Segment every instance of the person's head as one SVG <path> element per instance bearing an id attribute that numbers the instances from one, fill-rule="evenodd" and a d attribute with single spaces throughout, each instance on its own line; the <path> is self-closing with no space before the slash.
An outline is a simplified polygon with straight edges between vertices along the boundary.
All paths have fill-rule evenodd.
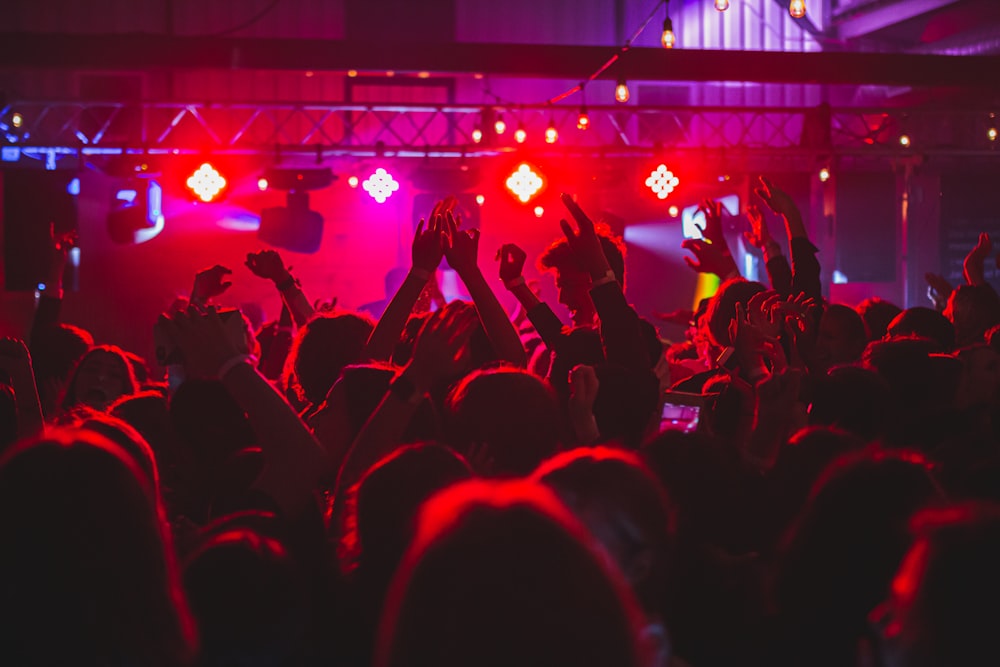
<path id="1" fill-rule="evenodd" d="M 366 315 L 350 313 L 316 316 L 299 330 L 288 357 L 286 368 L 287 384 L 295 388 L 300 398 L 315 406 L 323 401 L 327 393 L 339 377 L 344 367 L 360 360 L 367 341 L 374 327 L 373 321 Z"/>
<path id="2" fill-rule="evenodd" d="M 109 407 L 109 414 L 125 421 L 139 432 L 152 448 L 158 461 L 169 460 L 174 454 L 176 439 L 170 419 L 167 398 L 159 391 L 143 391 L 129 396 L 123 396 Z"/>
<path id="3" fill-rule="evenodd" d="M 1000 400 L 1000 354 L 984 342 L 958 349 L 955 355 L 962 365 L 962 376 L 956 401 L 959 407 L 985 406 L 996 405 Z"/>
<path id="4" fill-rule="evenodd" d="M 916 452 L 899 450 L 857 453 L 845 456 L 831 464 L 817 482 L 806 505 L 786 537 L 781 549 L 779 572 L 775 584 L 775 601 L 784 614 L 820 636 L 836 637 L 842 650 L 853 651 L 867 613 L 882 597 L 909 544 L 907 521 L 916 510 L 940 500 L 941 492 L 931 475 L 927 460 Z"/>
<path id="5" fill-rule="evenodd" d="M 890 399 L 890 386 L 884 378 L 871 369 L 848 365 L 831 368 L 825 376 L 818 377 L 812 387 L 809 409 L 809 421 L 811 425 L 828 426 L 849 431 L 866 440 L 871 440 L 882 434 L 893 405 Z"/>
<path id="6" fill-rule="evenodd" d="M 446 442 L 461 453 L 468 454 L 472 446 L 484 446 L 491 463 L 489 473 L 497 475 L 524 475 L 557 450 L 560 439 L 560 409 L 555 393 L 544 381 L 524 371 L 511 368 L 502 368 L 485 371 L 477 371 L 467 376 L 451 390 L 445 402 L 444 429 Z"/>
<path id="7" fill-rule="evenodd" d="M 631 449 L 637 449 L 642 442 L 659 425 L 660 389 L 659 379 L 651 371 L 631 369 L 613 364 L 599 364 L 593 367 L 598 380 L 598 388 L 592 411 L 602 440 L 606 442 L 617 442 Z"/>
<path id="8" fill-rule="evenodd" d="M 892 320 L 887 328 L 886 337 L 890 339 L 916 337 L 934 341 L 938 347 L 935 352 L 950 352 L 955 346 L 955 330 L 952 324 L 944 315 L 933 309 L 925 307 L 912 307 L 903 311 Z"/>
<path id="9" fill-rule="evenodd" d="M 380 667 L 411 665 L 510 665 L 515 664 L 638 665 L 641 657 L 635 638 L 639 614 L 625 583 L 596 550 L 594 543 L 583 527 L 546 487 L 523 481 L 498 483 L 475 481 L 456 484 L 427 501 L 420 513 L 416 536 L 395 577 L 383 612 L 376 663 Z"/>
<path id="10" fill-rule="evenodd" d="M 567 507 L 577 516 L 611 556 L 647 612 L 655 616 L 662 615 L 671 554 L 671 509 L 665 493 L 654 475 L 635 453 L 607 447 L 589 447 L 563 452 L 542 463 L 532 475 L 532 479 L 551 488 Z"/>
<path id="11" fill-rule="evenodd" d="M 93 336 L 87 330 L 68 324 L 59 325 L 33 333 L 30 347 L 33 368 L 37 382 L 40 399 L 47 415 L 51 414 L 57 406 L 62 390 L 72 371 L 81 359 L 94 344 Z"/>
<path id="12" fill-rule="evenodd" d="M 287 548 L 276 536 L 244 526 L 233 525 L 211 532 L 185 561 L 183 578 L 192 613 L 197 621 L 200 633 L 199 665 L 206 667 L 227 667 L 231 665 L 279 665 L 292 664 L 301 651 L 309 618 L 305 578 Z"/>
<path id="13" fill-rule="evenodd" d="M 868 329 L 870 340 L 880 340 L 885 336 L 889 323 L 903 311 L 899 306 L 878 297 L 870 297 L 861 302 L 855 309 L 864 321 Z"/>
<path id="14" fill-rule="evenodd" d="M 734 278 L 722 284 L 709 303 L 704 317 L 701 321 L 702 325 L 707 328 L 712 343 L 720 348 L 732 345 L 729 332 L 729 324 L 736 318 L 737 312 L 736 307 L 738 303 L 745 306 L 755 294 L 766 291 L 765 286 L 758 282 L 748 281 L 742 278 Z"/>
<path id="15" fill-rule="evenodd" d="M 18 613 L 8 613 L 0 627 L 0 639 L 5 659 L 12 664 L 131 664 L 175 666 L 188 663 L 194 652 L 194 630 L 180 586 L 168 528 L 153 484 L 132 457 L 108 439 L 93 432 L 52 428 L 43 439 L 17 444 L 0 459 L 0 528 L 5 540 L 0 556 L 5 608 Z"/>
<path id="16" fill-rule="evenodd" d="M 78 405 L 85 405 L 102 411 L 120 397 L 136 393 L 139 388 L 132 366 L 123 350 L 115 346 L 102 345 L 93 348 L 82 357 L 70 376 L 65 395 L 62 402 L 62 409 L 68 410 Z"/>
<path id="17" fill-rule="evenodd" d="M 837 303 L 826 307 L 820 320 L 815 348 L 815 362 L 825 370 L 837 365 L 852 363 L 859 359 L 869 340 L 864 321 L 860 315 L 849 307 Z"/>
<path id="18" fill-rule="evenodd" d="M 990 663 L 997 653 L 995 633 L 1000 621 L 1000 568 L 1000 506 L 982 503 L 930 510 L 919 513 L 911 522 L 915 540 L 903 559 L 884 602 L 874 609 L 869 617 L 876 635 L 875 651 L 885 667 L 930 667 L 940 665 L 969 665 Z"/>
<path id="19" fill-rule="evenodd" d="M 309 426 L 331 456 L 343 456 L 368 419 L 375 412 L 397 371 L 390 364 L 373 364 L 345 366 L 340 378 L 329 391 L 324 401 L 308 418 Z M 429 399 L 419 405 L 401 439 L 405 443 L 434 439 L 437 435 L 437 420 L 433 405 Z"/>
<path id="20" fill-rule="evenodd" d="M 169 400 L 169 412 L 172 425 L 178 437 L 183 458 L 193 461 L 202 469 L 213 469 L 219 467 L 236 452 L 256 444 L 256 436 L 244 411 L 221 382 L 216 379 L 186 379 Z"/>
<path id="21" fill-rule="evenodd" d="M 540 256 L 538 263 L 540 270 L 554 270 L 559 302 L 568 308 L 574 326 L 591 326 L 596 316 L 596 311 L 589 293 L 592 286 L 591 276 L 565 238 L 561 238 L 551 244 L 547 250 Z M 621 239 L 614 235 L 606 225 L 597 225 L 598 237 L 609 265 L 624 290 L 625 284 L 625 246 Z"/>
<path id="22" fill-rule="evenodd" d="M 954 326 L 956 343 L 958 347 L 984 342 L 986 333 L 993 327 L 1000 324 L 1000 298 L 991 285 L 960 285 L 950 295 L 943 314 Z"/>

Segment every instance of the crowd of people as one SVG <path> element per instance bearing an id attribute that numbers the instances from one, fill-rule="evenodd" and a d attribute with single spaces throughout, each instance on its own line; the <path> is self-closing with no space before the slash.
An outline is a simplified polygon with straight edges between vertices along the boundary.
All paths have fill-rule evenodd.
<path id="1" fill-rule="evenodd" d="M 928 275 L 936 306 L 901 308 L 873 297 L 854 308 L 825 300 L 816 249 L 793 199 L 764 177 L 746 214 L 746 242 L 763 254 L 768 283 L 744 280 L 727 246 L 721 205 L 705 201 L 702 238 L 685 241 L 692 270 L 718 275 L 722 286 L 694 311 L 669 317 L 688 326 L 684 340 L 667 342 L 625 300 L 625 245 L 566 196 L 562 234 L 536 261 L 551 274 L 573 325 L 567 328 L 522 274 L 528 255 L 514 243 L 503 245 L 492 264 L 480 258 L 478 230 L 464 230 L 453 199 L 439 202 L 414 232 L 411 266 L 374 320 L 369 314 L 313 305 L 276 250 L 249 254 L 245 266 L 281 293 L 282 316 L 254 330 L 240 311 L 218 307 L 231 271 L 219 265 L 197 273 L 191 295 L 169 306 L 155 325 L 155 365 L 60 319 L 60 278 L 72 237 L 54 237 L 52 272 L 26 340 L 0 340 L 0 656 L 9 665 L 216 667 L 464 665 L 684 666 L 745 665 L 915 666 L 992 664 L 999 657 L 990 633 L 1000 625 L 1000 298 L 983 276 L 993 248 L 985 233 L 967 256 L 963 286 Z M 443 258 L 463 282 L 472 301 L 443 301 L 435 280 Z M 789 255 L 769 234 L 769 218 L 784 223 Z M 511 291 L 519 307 L 508 315 L 492 285 Z"/>

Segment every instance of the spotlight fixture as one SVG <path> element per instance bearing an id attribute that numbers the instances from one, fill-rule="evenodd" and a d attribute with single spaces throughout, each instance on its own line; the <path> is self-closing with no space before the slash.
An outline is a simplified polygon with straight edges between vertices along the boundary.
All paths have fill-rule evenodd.
<path id="1" fill-rule="evenodd" d="M 800 19 L 806 16 L 806 9 L 805 0 L 791 0 L 789 6 L 789 13 L 793 19 Z"/>
<path id="2" fill-rule="evenodd" d="M 669 195 L 679 184 L 679 179 L 662 163 L 650 173 L 643 183 L 661 200 L 666 199 Z"/>
<path id="3" fill-rule="evenodd" d="M 107 227 L 110 238 L 116 243 L 125 244 L 137 244 L 153 239 L 164 227 L 164 217 L 162 211 L 162 189 L 156 181 L 139 177 L 134 177 L 126 181 L 125 187 L 116 191 L 107 220 Z"/>
<path id="4" fill-rule="evenodd" d="M 509 191 L 523 203 L 527 203 L 543 189 L 544 185 L 544 181 L 540 175 L 527 163 L 520 163 L 516 169 L 506 180 L 505 184 Z"/>
<path id="5" fill-rule="evenodd" d="M 382 204 L 395 192 L 399 190 L 399 184 L 388 171 L 381 167 L 376 169 L 372 175 L 362 183 L 362 187 L 377 203 Z"/>
<path id="6" fill-rule="evenodd" d="M 274 167 L 267 170 L 264 177 L 268 182 L 269 189 L 286 191 L 286 205 L 266 208 L 262 212 L 257 233 L 260 240 L 272 246 L 303 253 L 313 253 L 318 251 L 322 240 L 324 219 L 319 212 L 311 210 L 308 191 L 326 188 L 337 178 L 329 168 L 311 168 L 295 169 Z"/>
<path id="7" fill-rule="evenodd" d="M 729 0 L 715 0 L 714 4 L 716 11 L 723 12 L 729 9 L 730 5 Z"/>
<path id="8" fill-rule="evenodd" d="M 207 203 L 214 201 L 225 188 L 227 184 L 226 180 L 210 163 L 206 162 L 201 164 L 197 170 L 186 179 L 186 185 L 197 198 L 201 201 Z"/>
<path id="9" fill-rule="evenodd" d="M 676 41 L 676 37 L 673 30 L 672 21 L 669 15 L 669 0 L 666 0 L 665 4 L 665 17 L 662 30 L 661 41 L 663 48 L 668 49 L 672 49 L 675 45 Z"/>
<path id="10" fill-rule="evenodd" d="M 630 92 L 626 80 L 622 78 L 618 80 L 615 90 L 615 98 L 618 103 L 627 103 L 630 97 Z"/>

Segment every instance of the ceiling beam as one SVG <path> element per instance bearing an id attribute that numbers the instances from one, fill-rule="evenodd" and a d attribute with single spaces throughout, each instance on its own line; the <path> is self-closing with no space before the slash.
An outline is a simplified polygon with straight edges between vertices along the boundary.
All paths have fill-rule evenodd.
<path id="1" fill-rule="evenodd" d="M 398 73 L 425 71 L 445 74 L 483 74 L 501 77 L 585 80 L 620 50 L 614 47 L 472 43 L 382 44 L 321 40 L 279 39 L 231 39 L 142 35 L 77 35 L 0 33 L 0 69 L 48 68 L 123 71 L 158 69 L 219 69 L 345 71 L 375 72 L 392 70 Z M 622 75 L 630 81 L 721 81 L 946 87 L 1000 90 L 1000 56 L 952 56 L 876 53 L 827 52 L 793 53 L 766 51 L 740 52 L 720 50 L 633 48 L 601 76 L 610 80 Z"/>
<path id="2" fill-rule="evenodd" d="M 835 20 L 834 25 L 840 39 L 849 40 L 865 36 L 883 29 L 956 3 L 959 0 L 896 0 L 862 7 L 854 12 L 848 12 Z"/>

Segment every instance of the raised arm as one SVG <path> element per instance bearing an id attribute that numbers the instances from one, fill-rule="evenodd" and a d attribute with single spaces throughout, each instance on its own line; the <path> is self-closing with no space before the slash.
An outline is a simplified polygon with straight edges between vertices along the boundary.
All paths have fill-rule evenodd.
<path id="1" fill-rule="evenodd" d="M 701 227 L 702 239 L 687 239 L 680 244 L 695 255 L 695 260 L 685 256 L 684 260 L 691 269 L 699 273 L 708 273 L 715 274 L 723 281 L 738 277 L 740 273 L 731 253 L 723 232 L 722 221 L 722 204 L 706 198 L 698 209 L 705 215 L 705 224 Z"/>
<path id="2" fill-rule="evenodd" d="M 44 419 L 32 368 L 30 354 L 22 341 L 14 338 L 0 339 L 0 367 L 10 378 L 15 395 L 17 419 L 17 438 L 22 439 L 41 435 L 44 429 Z"/>
<path id="3" fill-rule="evenodd" d="M 788 238 L 792 263 L 792 283 L 791 294 L 804 293 L 808 296 L 818 300 L 822 300 L 822 287 L 820 279 L 820 266 L 816 256 L 818 250 L 809 239 L 801 213 L 793 199 L 764 176 L 759 176 L 760 186 L 754 191 L 773 212 L 783 217 Z"/>
<path id="4" fill-rule="evenodd" d="M 286 267 L 278 252 L 273 250 L 265 250 L 254 253 L 248 253 L 245 264 L 250 271 L 259 277 L 271 280 L 281 296 L 282 302 L 288 309 L 296 325 L 301 327 L 313 317 L 315 310 L 302 290 L 299 281 L 295 279 L 291 273 L 292 267 Z"/>
<path id="5" fill-rule="evenodd" d="M 214 298 L 221 295 L 232 286 L 232 282 L 226 279 L 233 272 L 226 267 L 219 264 L 209 268 L 204 269 L 196 273 L 189 299 L 189 303 L 199 306 L 205 306 Z"/>
<path id="6" fill-rule="evenodd" d="M 268 495 L 289 515 L 294 515 L 307 507 L 324 467 L 324 452 L 307 427 L 277 390 L 256 370 L 253 358 L 247 354 L 245 336 L 231 337 L 214 308 L 209 307 L 203 314 L 193 309 L 169 319 L 161 315 L 160 323 L 181 349 L 188 377 L 218 378 L 247 415 L 266 458 L 266 467 L 254 487 Z"/>
<path id="7" fill-rule="evenodd" d="M 437 202 L 430 217 L 430 223 L 425 226 L 425 221 L 421 219 L 415 232 L 411 251 L 412 263 L 410 271 L 381 316 L 367 343 L 365 356 L 372 360 L 389 360 L 416 302 L 435 273 L 444 253 L 447 242 L 446 225 L 443 214 L 447 202 Z"/>
<path id="8" fill-rule="evenodd" d="M 637 369 L 651 369 L 654 363 L 649 357 L 637 314 L 627 303 L 622 289 L 605 256 L 593 222 L 569 195 L 563 194 L 562 201 L 576 222 L 577 231 L 565 220 L 560 221 L 561 228 L 581 264 L 591 275 L 592 283 L 590 293 L 600 321 L 600 331 L 606 359 L 610 363 Z"/>
<path id="9" fill-rule="evenodd" d="M 455 218 L 449 210 L 445 216 L 452 242 L 445 251 L 449 264 L 456 271 L 468 290 L 478 313 L 482 325 L 498 357 L 522 368 L 527 365 L 527 356 L 516 329 L 487 282 L 478 266 L 478 248 L 480 235 L 479 230 L 459 230 L 460 218 Z"/>
<path id="10" fill-rule="evenodd" d="M 41 290 L 29 337 L 29 345 L 36 343 L 41 333 L 56 328 L 60 323 L 61 310 L 63 295 L 63 281 L 69 253 L 77 245 L 77 235 L 75 231 L 59 233 L 54 231 L 54 225 L 50 224 L 49 230 L 50 242 L 50 259 L 46 277 L 45 288 Z"/>
<path id="11" fill-rule="evenodd" d="M 548 305 L 539 299 L 523 277 L 523 267 L 526 260 L 526 252 L 515 244 L 504 244 L 498 251 L 496 258 L 500 263 L 499 274 L 504 285 L 517 299 L 521 308 L 549 350 L 557 350 L 563 337 L 562 323 Z"/>
<path id="12" fill-rule="evenodd" d="M 766 268 L 772 289 L 786 297 L 791 294 L 792 286 L 792 274 L 791 267 L 782 253 L 780 246 L 771 235 L 763 212 L 755 205 L 750 204 L 747 208 L 746 214 L 751 227 L 750 231 L 744 232 L 744 237 L 748 244 L 756 248 L 762 252 Z"/>
<path id="13" fill-rule="evenodd" d="M 985 259 L 992 254 L 993 246 L 992 242 L 987 233 L 983 232 L 979 236 L 977 244 L 972 248 L 964 259 L 963 264 L 963 273 L 966 281 L 969 285 L 977 286 L 986 284 L 985 273 Z"/>

